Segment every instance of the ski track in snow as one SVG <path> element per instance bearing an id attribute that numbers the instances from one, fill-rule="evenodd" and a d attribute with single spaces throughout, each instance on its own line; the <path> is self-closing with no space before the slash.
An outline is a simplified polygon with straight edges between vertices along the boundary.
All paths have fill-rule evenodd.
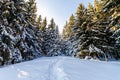
<path id="1" fill-rule="evenodd" d="M 69 78 L 68 78 L 66 73 L 64 72 L 63 65 L 64 58 L 60 59 L 62 58 L 59 59 L 55 61 L 51 64 L 49 66 L 49 79 L 47 80 L 69 80 Z"/>

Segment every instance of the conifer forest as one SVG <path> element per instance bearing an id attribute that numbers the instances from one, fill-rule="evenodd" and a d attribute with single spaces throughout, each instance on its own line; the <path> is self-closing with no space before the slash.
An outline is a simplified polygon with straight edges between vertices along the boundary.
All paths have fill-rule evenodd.
<path id="1" fill-rule="evenodd" d="M 49 22 L 46 17 L 44 19 L 40 13 L 39 15 L 35 12 L 37 12 L 36 0 L 0 0 L 0 66 L 13 64 L 22 62 L 35 59 L 41 57 L 65 56 L 76 57 L 81 59 L 90 58 L 97 60 L 105 61 L 114 60 L 119 60 L 120 58 L 120 0 L 94 0 L 94 4 L 89 3 L 87 7 L 80 3 L 77 8 L 75 13 L 71 13 L 71 15 L 64 26 L 62 33 L 59 32 L 59 25 L 56 24 L 54 18 L 52 18 Z"/>

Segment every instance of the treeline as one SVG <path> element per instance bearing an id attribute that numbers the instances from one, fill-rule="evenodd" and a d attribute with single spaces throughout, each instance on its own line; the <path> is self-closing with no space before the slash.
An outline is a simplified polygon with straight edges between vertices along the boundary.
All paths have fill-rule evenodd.
<path id="1" fill-rule="evenodd" d="M 23 61 L 30 60 L 39 57 L 43 56 L 47 56 L 60 55 L 62 50 L 60 49 L 61 47 L 61 40 L 58 29 L 58 26 L 55 24 L 54 19 L 51 19 L 50 24 L 47 24 L 47 20 L 46 18 L 42 20 L 41 15 L 39 17 L 36 13 L 37 11 L 36 4 L 35 0 L 26 0 L 28 1 L 22 0 L 0 0 L 0 65 L 11 64 L 17 63 Z"/>
<path id="2" fill-rule="evenodd" d="M 71 15 L 69 20 L 64 27 L 62 36 L 64 40 L 69 41 L 72 45 L 73 52 L 70 54 L 74 54 L 74 56 L 81 58 L 86 58 L 86 57 L 90 58 L 103 60 L 114 59 L 119 59 L 120 57 L 120 1 L 118 0 L 94 0 L 94 5 L 93 5 L 89 3 L 88 7 L 86 9 L 85 6 L 83 4 L 79 4 L 78 9 L 77 7 L 76 13 Z"/>

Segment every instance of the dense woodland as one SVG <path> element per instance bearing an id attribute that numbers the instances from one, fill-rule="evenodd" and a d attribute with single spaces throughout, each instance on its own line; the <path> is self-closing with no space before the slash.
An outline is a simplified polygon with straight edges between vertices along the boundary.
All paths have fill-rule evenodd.
<path id="1" fill-rule="evenodd" d="M 86 58 L 86 57 L 94 59 L 104 60 L 119 59 L 120 57 L 120 5 L 120 1 L 118 0 L 94 0 L 94 5 L 93 5 L 89 3 L 88 7 L 86 8 L 83 4 L 79 4 L 78 9 L 77 7 L 76 13 L 71 15 L 69 21 L 67 21 L 64 27 L 63 32 L 62 34 L 59 33 L 58 26 L 55 22 L 53 18 L 51 19 L 50 24 L 46 24 L 48 22 L 46 18 L 42 19 L 41 16 L 36 14 L 37 11 L 36 2 L 35 0 L 27 0 L 29 1 L 21 0 L 0 0 L 0 65 L 11 64 L 17 63 L 23 61 L 31 60 L 38 57 L 45 56 L 51 57 L 52 56 L 71 56 L 78 57 L 82 59 Z"/>
<path id="2" fill-rule="evenodd" d="M 64 40 L 70 41 L 72 45 L 73 51 L 71 54 L 74 54 L 74 56 L 85 59 L 87 55 L 87 58 L 91 58 L 92 57 L 93 59 L 106 60 L 106 61 L 112 59 L 119 59 L 120 57 L 120 21 L 120 1 L 118 0 L 94 0 L 94 5 L 93 5 L 89 3 L 88 8 L 84 8 L 86 7 L 82 4 L 79 4 L 79 5 L 74 16 L 72 13 L 68 22 L 66 22 L 66 24 L 64 28 L 63 33 L 62 35 Z"/>

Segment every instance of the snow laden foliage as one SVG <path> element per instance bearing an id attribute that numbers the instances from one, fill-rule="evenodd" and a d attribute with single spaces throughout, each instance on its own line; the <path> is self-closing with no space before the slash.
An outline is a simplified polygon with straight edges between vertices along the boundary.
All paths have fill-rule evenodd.
<path id="1" fill-rule="evenodd" d="M 22 51 L 23 59 L 27 60 L 32 59 L 36 57 L 38 57 L 42 54 L 41 45 L 38 40 L 36 35 L 35 34 L 34 30 L 29 27 L 33 25 L 29 25 L 27 28 L 23 28 L 23 31 L 22 32 L 20 41 L 17 42 L 18 47 L 19 46 L 21 53 Z"/>
<path id="2" fill-rule="evenodd" d="M 69 56 L 74 56 L 75 54 L 74 55 L 75 51 L 74 53 L 75 48 L 74 50 L 73 46 L 71 42 L 66 40 L 62 40 L 62 46 L 61 47 L 62 51 L 62 55 Z"/>
<path id="3" fill-rule="evenodd" d="M 116 45 L 119 45 L 120 43 L 120 29 L 119 29 L 117 30 L 116 30 L 112 36 L 113 37 L 116 39 Z"/>
<path id="4" fill-rule="evenodd" d="M 116 43 L 115 41 L 115 46 L 117 51 L 115 52 L 116 54 L 116 58 L 119 59 L 120 57 L 120 1 L 118 0 L 111 0 L 107 1 L 103 9 L 105 12 L 108 11 L 109 11 L 110 15 L 110 24 L 108 25 L 110 25 L 113 32 L 114 32 L 112 36 L 114 39 L 115 37 Z"/>
<path id="5" fill-rule="evenodd" d="M 48 56 L 57 56 L 62 54 L 61 49 L 61 40 L 58 29 L 58 26 L 56 26 L 54 21 L 55 20 L 51 19 L 51 22 L 49 26 L 47 27 L 49 28 L 45 28 L 44 32 L 42 33 L 44 33 L 43 38 L 43 50 L 44 54 L 46 54 Z"/>
<path id="6" fill-rule="evenodd" d="M 116 30 L 112 36 L 113 37 L 114 37 L 116 41 L 115 45 L 116 49 L 117 49 L 116 54 L 118 57 L 116 58 L 119 58 L 120 56 L 119 52 L 120 54 L 120 29 L 119 29 L 117 30 Z"/>
<path id="7" fill-rule="evenodd" d="M 12 61 L 12 59 L 15 55 L 14 53 L 13 55 L 14 49 L 14 38 L 11 34 L 11 29 L 8 27 L 6 27 L 2 25 L 0 25 L 0 51 L 1 61 L 2 63 L 0 64 L 5 64 L 6 63 L 7 65 L 7 61 L 8 63 L 11 59 Z M 16 53 L 16 57 L 19 57 L 21 56 L 18 56 Z"/>
<path id="8" fill-rule="evenodd" d="M 11 64 L 25 60 L 28 60 L 33 59 L 42 55 L 42 51 L 41 46 L 42 45 L 38 38 L 37 34 L 36 36 L 36 31 L 33 25 L 26 19 L 27 15 L 27 9 L 26 5 L 27 3 L 23 0 L 15 1 L 17 0 L 1 0 L 0 3 L 0 34 L 0 65 L 8 64 L 13 63 Z"/>
<path id="9" fill-rule="evenodd" d="M 47 34 L 51 33 L 51 40 L 50 38 L 51 42 L 50 42 L 52 46 L 51 45 L 51 50 L 49 50 L 48 55 L 49 56 L 55 56 L 62 55 L 62 49 L 61 38 L 59 34 L 58 25 L 57 27 L 56 25 L 55 30 L 49 30 L 51 31 Z"/>
<path id="10" fill-rule="evenodd" d="M 119 31 L 120 23 L 119 25 L 120 17 L 119 12 L 120 7 L 119 0 L 112 0 L 108 1 L 102 0 L 96 0 L 94 1 L 94 5 L 93 7 L 90 3 L 88 7 L 89 8 L 85 8 L 83 4 L 79 4 L 79 5 L 76 11 L 75 18 L 75 19 L 71 21 L 75 23 L 71 25 L 73 26 L 71 27 L 70 28 L 68 23 L 68 25 L 65 25 L 63 33 L 64 32 L 66 31 L 70 32 L 66 29 L 68 29 L 72 31 L 68 38 L 66 39 L 64 38 L 65 36 L 65 34 L 63 34 L 63 37 L 65 40 L 71 43 L 73 48 L 73 52 L 72 54 L 77 57 L 84 59 L 87 56 L 89 56 L 93 58 L 94 59 L 106 60 L 113 59 L 118 59 L 120 58 L 119 43 Z M 107 12 L 103 11 L 106 10 L 107 10 Z M 115 4 L 117 5 L 112 5 Z M 70 20 L 69 21 L 70 23 Z"/>

